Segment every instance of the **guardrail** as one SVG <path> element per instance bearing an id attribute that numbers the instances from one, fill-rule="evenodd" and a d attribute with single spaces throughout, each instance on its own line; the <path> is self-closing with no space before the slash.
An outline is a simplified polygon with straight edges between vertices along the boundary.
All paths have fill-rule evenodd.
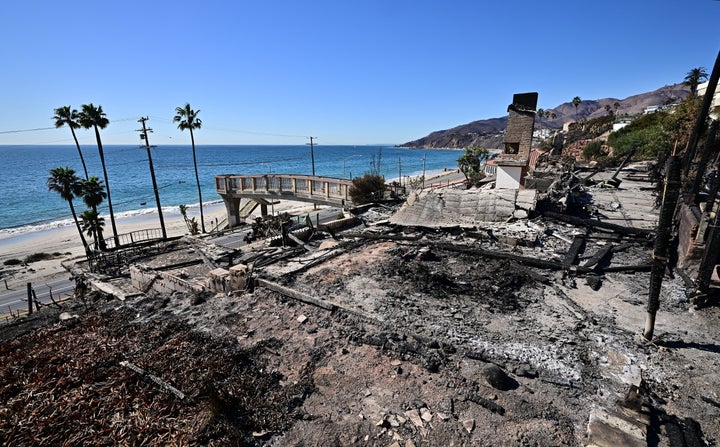
<path id="1" fill-rule="evenodd" d="M 104 239 L 107 251 L 117 248 L 121 248 L 129 246 L 133 246 L 137 244 L 152 241 L 163 240 L 162 230 L 159 228 L 154 228 L 152 229 L 145 229 L 117 235 L 118 243 L 116 247 L 116 242 L 114 237 L 109 237 Z"/>

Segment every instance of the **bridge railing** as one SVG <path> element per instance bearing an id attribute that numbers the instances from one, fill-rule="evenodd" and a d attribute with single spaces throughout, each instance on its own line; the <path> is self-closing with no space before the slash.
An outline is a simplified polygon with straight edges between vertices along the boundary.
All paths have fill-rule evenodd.
<path id="1" fill-rule="evenodd" d="M 216 189 L 219 194 L 256 195 L 260 196 L 277 194 L 288 195 L 311 199 L 316 198 L 320 200 L 343 201 L 350 203 L 349 189 L 352 184 L 350 180 L 302 175 L 272 174 L 264 175 L 219 175 L 215 177 Z"/>

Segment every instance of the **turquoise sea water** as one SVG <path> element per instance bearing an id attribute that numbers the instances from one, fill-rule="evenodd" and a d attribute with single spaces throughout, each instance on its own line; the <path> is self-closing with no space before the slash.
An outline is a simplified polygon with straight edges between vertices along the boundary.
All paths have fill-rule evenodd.
<path id="1" fill-rule="evenodd" d="M 46 184 L 50 169 L 60 166 L 71 166 L 80 178 L 84 176 L 76 146 L 29 145 L 25 146 L 0 146 L 2 173 L 0 184 L 0 235 L 45 229 L 70 224 L 71 217 L 68 205 L 57 193 L 48 191 Z M 320 176 L 343 178 L 361 175 L 370 170 L 372 160 L 380 161 L 381 173 L 388 179 L 421 174 L 425 155 L 427 173 L 455 167 L 459 152 L 452 150 L 424 150 L 397 148 L 389 146 L 330 146 L 318 145 L 314 147 L 315 173 Z M 221 201 L 214 187 L 214 176 L 221 174 L 310 174 L 312 170 L 310 146 L 197 145 L 196 150 L 204 203 Z M 116 217 L 152 212 L 156 208 L 146 151 L 137 146 L 127 145 L 104 145 L 106 165 Z M 197 205 L 198 200 L 192 158 L 192 150 L 190 145 L 158 146 L 152 153 L 161 203 L 164 210 L 176 211 L 179 204 Z M 90 175 L 104 178 L 96 146 L 84 146 L 82 150 Z M 79 200 L 75 207 L 80 214 L 86 207 Z M 105 202 L 99 213 L 107 215 L 107 206 Z"/>

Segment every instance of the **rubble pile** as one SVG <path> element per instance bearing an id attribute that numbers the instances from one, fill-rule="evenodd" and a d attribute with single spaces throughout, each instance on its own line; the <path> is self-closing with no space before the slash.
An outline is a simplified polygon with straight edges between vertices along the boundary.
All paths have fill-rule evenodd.
<path id="1" fill-rule="evenodd" d="M 292 425 L 291 413 L 312 389 L 312 383 L 305 379 L 291 386 L 280 387 L 280 375 L 266 371 L 259 353 L 273 347 L 270 339 L 245 350 L 227 339 L 215 338 L 200 332 L 178 320 L 165 318 L 133 323 L 137 310 L 128 308 L 90 314 L 82 318 L 73 318 L 0 344 L 0 384 L 0 440 L 3 445 L 226 445 L 230 444 L 253 445 L 260 432 L 285 430 Z M 124 366 L 123 361 L 137 366 L 181 390 L 185 397 L 181 399 L 153 381 Z"/>
<path id="2" fill-rule="evenodd" d="M 87 308 L 77 302 L 60 321 L 58 313 L 34 317 L 52 321 L 50 325 L 6 326 L 0 330 L 0 445 L 261 445 L 265 446 L 342 445 L 395 447 L 453 445 L 713 445 L 720 436 L 720 397 L 718 390 L 720 312 L 715 307 L 698 312 L 688 302 L 680 276 L 666 278 L 662 285 L 657 335 L 650 343 L 639 335 L 645 315 L 653 217 L 623 207 L 630 200 L 648 202 L 640 195 L 578 188 L 570 195 L 566 184 L 553 186 L 591 216 L 569 216 L 544 207 L 527 218 L 439 228 L 391 223 L 389 207 L 369 206 L 358 216 L 365 225 L 329 234 L 318 233 L 294 247 L 271 247 L 260 242 L 230 252 L 197 240 L 142 263 L 152 281 L 120 277 L 102 281 L 107 299 L 85 300 Z M 199 294 L 189 288 L 161 294 L 150 285 L 160 283 L 160 271 L 207 287 Z M 589 193 L 604 199 L 596 203 L 581 195 Z M 242 281 L 231 281 L 232 272 L 242 275 Z"/>

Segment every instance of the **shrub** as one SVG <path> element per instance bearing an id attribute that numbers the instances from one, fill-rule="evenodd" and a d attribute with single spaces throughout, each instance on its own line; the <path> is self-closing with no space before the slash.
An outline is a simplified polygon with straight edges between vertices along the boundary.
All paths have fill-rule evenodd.
<path id="1" fill-rule="evenodd" d="M 26 263 L 30 263 L 54 258 L 51 254 L 41 252 L 39 253 L 35 253 L 30 255 L 26 257 L 24 261 Z"/>
<path id="2" fill-rule="evenodd" d="M 348 192 L 355 205 L 360 205 L 380 200 L 384 197 L 385 189 L 385 181 L 383 177 L 379 175 L 366 173 L 363 177 L 357 177 L 353 179 L 353 183 Z"/>
<path id="3" fill-rule="evenodd" d="M 586 145 L 582 152 L 583 156 L 585 160 L 590 161 L 598 158 L 603 155 L 602 152 L 602 148 L 603 142 L 599 141 L 592 141 Z"/>
<path id="4" fill-rule="evenodd" d="M 23 263 L 21 260 L 15 258 L 4 261 L 3 265 L 10 266 L 19 265 Z"/>

